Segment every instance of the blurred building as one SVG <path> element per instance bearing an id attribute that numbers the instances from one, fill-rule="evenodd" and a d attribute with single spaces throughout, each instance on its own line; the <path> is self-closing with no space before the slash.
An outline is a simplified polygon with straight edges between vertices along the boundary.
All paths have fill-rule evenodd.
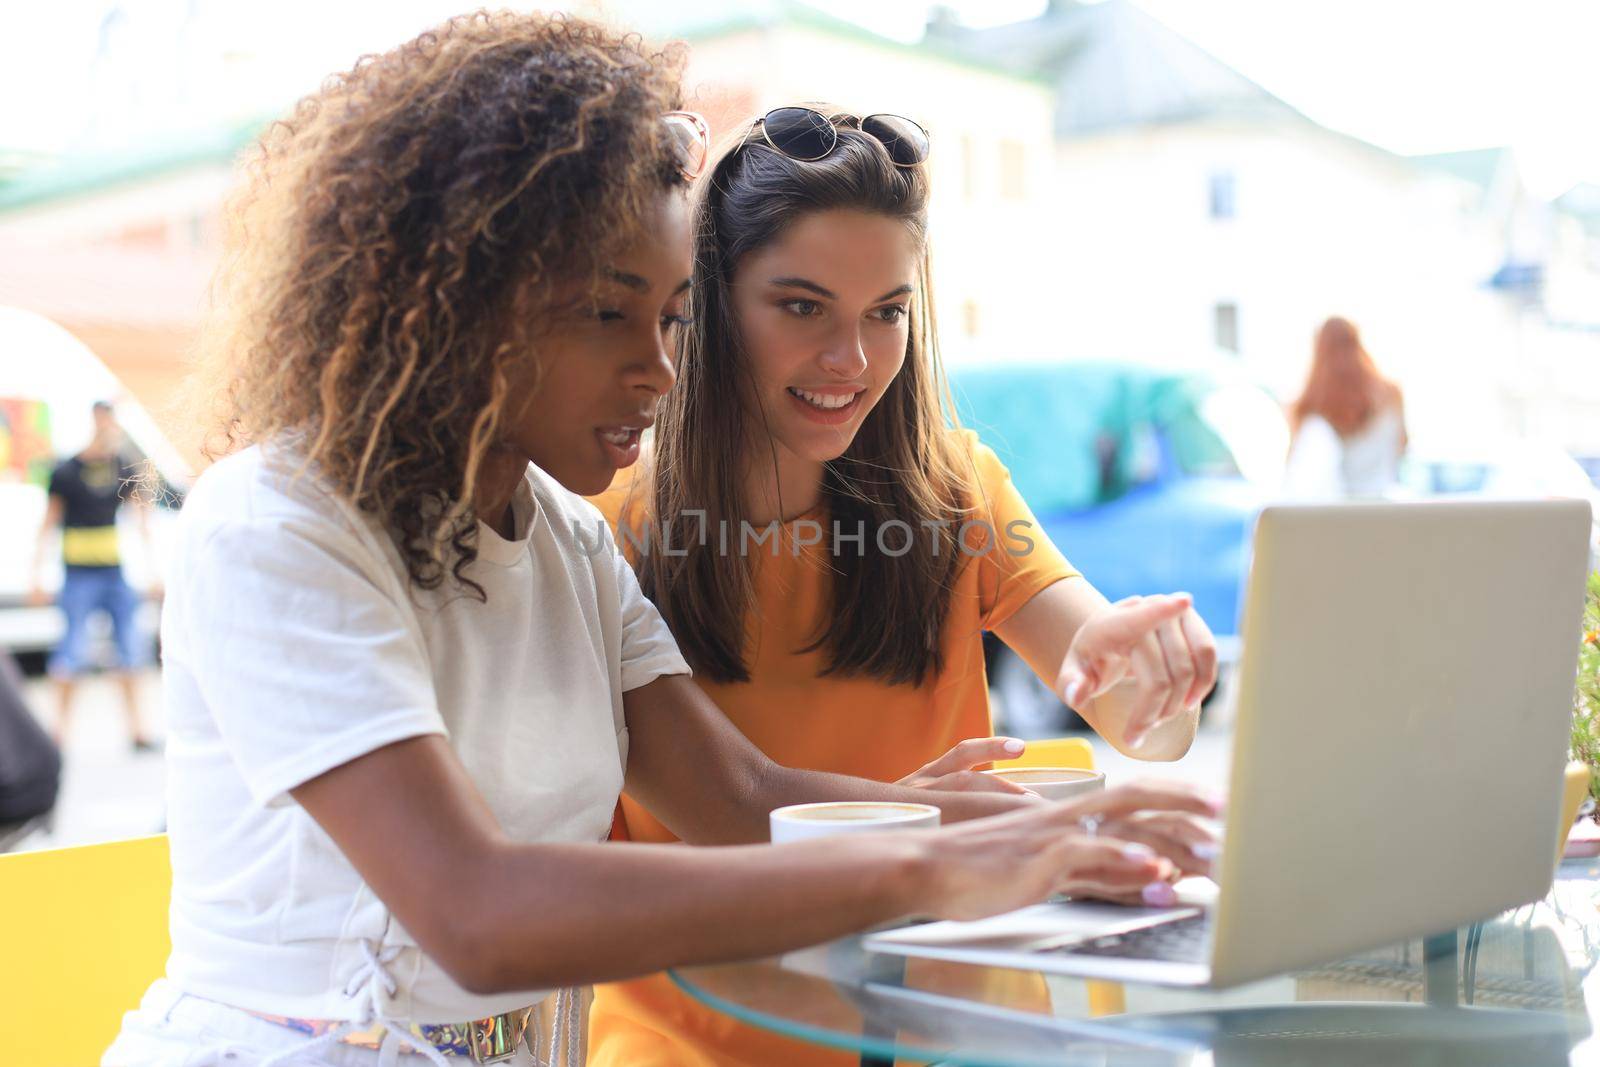
<path id="1" fill-rule="evenodd" d="M 253 125 L 150 144 L 136 151 L 66 157 L 35 165 L 0 181 L 0 303 L 45 315 L 83 340 L 161 424 L 170 425 L 173 404 L 193 346 L 207 286 L 220 248 L 221 202 L 232 179 L 232 159 L 256 131 Z M 6 352 L 6 358 L 27 359 L 27 352 Z"/>
<path id="2" fill-rule="evenodd" d="M 932 146 L 929 164 L 933 193 L 930 228 L 941 345 L 946 359 L 1049 359 L 1062 350 L 1043 312 L 1056 296 L 1059 247 L 1051 229 L 1059 201 L 1053 132 L 1054 92 L 1048 79 L 1002 62 L 973 57 L 950 48 L 893 41 L 800 4 L 775 0 L 740 3 L 687 0 L 668 6 L 624 2 L 604 5 L 606 15 L 653 36 L 683 38 L 691 47 L 686 79 L 690 106 L 708 115 L 715 133 L 726 137 L 771 108 L 798 103 L 825 103 L 859 115 L 883 112 L 909 116 L 929 130 Z"/>
<path id="3" fill-rule="evenodd" d="M 1088 4 L 1057 0 L 1037 19 L 977 30 L 937 15 L 918 45 L 886 39 L 791 0 L 580 1 L 571 8 L 689 44 L 690 101 L 723 133 L 779 104 L 822 100 L 858 112 L 902 112 L 932 133 L 934 281 L 944 351 L 952 361 L 1134 356 L 1179 358 L 1224 349 L 1283 396 L 1299 385 L 1317 323 L 1335 313 L 1360 322 L 1374 353 L 1407 387 L 1413 428 L 1422 439 L 1491 430 L 1548 436 L 1573 449 L 1600 449 L 1600 188 L 1582 186 L 1551 204 L 1528 194 L 1506 149 L 1405 158 L 1317 124 L 1125 0 Z M 227 55 L 226 63 L 174 62 L 206 90 L 185 133 L 121 138 L 118 147 L 49 161 L 0 153 L 0 302 L 46 313 L 84 339 L 159 417 L 183 369 L 218 248 L 220 207 L 235 155 L 261 124 L 315 84 L 309 67 L 363 46 L 322 40 L 315 56 L 255 52 L 232 7 L 191 4 L 189 44 Z M 106 36 L 107 71 L 129 68 Z"/>
<path id="4" fill-rule="evenodd" d="M 1440 438 L 1487 429 L 1548 434 L 1573 447 L 1600 445 L 1600 257 L 1592 193 L 1580 205 L 1536 201 L 1523 187 L 1509 149 L 1406 158 L 1319 125 L 1125 0 L 1091 4 L 1055 0 L 1037 18 L 987 29 L 969 29 L 938 15 L 927 30 L 929 44 L 1049 80 L 1055 92 L 1056 173 L 1049 217 L 1058 243 L 1050 324 L 1062 352 L 1113 355 L 1183 353 L 1213 346 L 1232 352 L 1283 397 L 1296 390 L 1308 364 L 1313 328 L 1330 313 L 1359 321 L 1376 357 L 1407 386 L 1413 428 Z"/>

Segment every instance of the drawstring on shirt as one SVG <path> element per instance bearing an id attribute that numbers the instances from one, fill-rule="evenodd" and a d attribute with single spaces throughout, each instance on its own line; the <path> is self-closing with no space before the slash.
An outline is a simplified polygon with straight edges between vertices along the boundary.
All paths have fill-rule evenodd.
<path id="1" fill-rule="evenodd" d="M 402 945 L 392 945 L 375 952 L 370 940 L 363 939 L 359 942 L 364 958 L 347 983 L 344 992 L 347 997 L 359 997 L 359 1010 L 356 1017 L 300 1045 L 282 1051 L 261 1062 L 260 1067 L 286 1067 L 312 1051 L 335 1043 L 348 1034 L 376 1023 L 384 1026 L 385 1034 L 379 1053 L 379 1067 L 388 1067 L 397 1061 L 400 1044 L 404 1044 L 425 1057 L 436 1067 L 453 1067 L 449 1060 L 430 1043 L 413 1034 L 407 1025 L 388 1017 L 382 1010 L 378 994 L 379 986 L 391 998 L 397 991 L 398 984 L 387 968 L 402 951 Z"/>
<path id="2" fill-rule="evenodd" d="M 379 991 L 392 998 L 398 991 L 398 983 L 387 968 L 406 947 L 394 944 L 377 951 L 370 940 L 362 939 L 358 943 L 364 957 L 344 987 L 345 996 L 356 1000 L 357 1015 L 319 1035 L 260 1060 L 257 1067 L 289 1067 L 301 1063 L 316 1063 L 316 1051 L 334 1044 L 352 1032 L 381 1024 L 385 1032 L 378 1053 L 378 1067 L 394 1067 L 404 1046 L 426 1058 L 435 1067 L 454 1067 L 458 1061 L 446 1057 L 438 1048 L 412 1032 L 408 1025 L 384 1013 Z M 536 1067 L 582 1067 L 582 1011 L 580 991 L 576 988 L 564 987 L 556 991 L 547 1059 L 541 1058 L 542 1027 L 538 1010 L 534 1010 L 522 1042 Z M 231 1062 L 238 1056 L 250 1054 L 250 1050 L 228 1041 L 197 1050 L 198 1059 L 185 1060 L 186 1065 L 210 1067 Z"/>

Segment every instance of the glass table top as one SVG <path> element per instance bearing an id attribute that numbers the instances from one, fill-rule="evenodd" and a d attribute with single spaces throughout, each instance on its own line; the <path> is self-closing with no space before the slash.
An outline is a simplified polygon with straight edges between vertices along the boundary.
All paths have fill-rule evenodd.
<path id="1" fill-rule="evenodd" d="M 1200 991 L 1133 985 L 867 952 L 855 936 L 779 957 L 674 970 L 672 980 L 701 1003 L 766 1031 L 860 1054 L 863 1063 L 889 1063 L 895 1056 L 950 1064 L 1035 1065 L 1122 1065 L 1361 1064 L 1515 1065 L 1600 1064 L 1596 1006 L 1600 1001 L 1600 860 L 1566 861 L 1546 899 L 1459 930 L 1357 954 L 1325 965 L 1226 990 Z"/>

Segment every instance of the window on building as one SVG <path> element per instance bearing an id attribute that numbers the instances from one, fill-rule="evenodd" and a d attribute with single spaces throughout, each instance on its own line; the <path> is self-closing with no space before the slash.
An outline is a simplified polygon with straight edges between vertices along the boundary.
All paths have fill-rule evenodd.
<path id="1" fill-rule="evenodd" d="M 980 313 L 978 304 L 975 300 L 969 299 L 962 304 L 963 318 L 963 326 L 965 335 L 970 338 L 975 338 L 980 332 Z"/>
<path id="2" fill-rule="evenodd" d="M 1234 174 L 1230 171 L 1221 171 L 1210 174 L 1210 217 L 1214 219 L 1231 219 L 1236 217 L 1236 182 Z"/>
<path id="3" fill-rule="evenodd" d="M 1214 308 L 1214 339 L 1217 347 L 1226 351 L 1236 353 L 1240 352 L 1239 339 L 1239 316 L 1237 304 L 1230 302 L 1218 302 Z"/>
<path id="4" fill-rule="evenodd" d="M 1003 140 L 1000 144 L 1000 158 L 1001 196 L 1005 199 L 1023 199 L 1025 195 L 1025 148 L 1019 141 Z"/>

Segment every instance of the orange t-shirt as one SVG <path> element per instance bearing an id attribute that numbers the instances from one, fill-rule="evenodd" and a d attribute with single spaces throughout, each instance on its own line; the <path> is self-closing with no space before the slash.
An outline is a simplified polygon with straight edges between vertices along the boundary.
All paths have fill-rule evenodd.
<path id="1" fill-rule="evenodd" d="M 957 431 L 972 459 L 974 520 L 984 520 L 998 535 L 997 543 L 982 527 L 969 528 L 967 539 L 975 550 L 958 574 L 942 634 L 943 668 L 920 686 L 887 684 L 873 678 L 823 676 L 825 651 L 798 652 L 812 642 L 833 594 L 827 562 L 832 525 L 824 520 L 822 544 L 794 549 L 791 522 L 775 555 L 770 544 L 750 547 L 757 607 L 747 625 L 749 682 L 724 684 L 696 678 L 699 685 L 747 737 L 778 764 L 888 781 L 897 780 L 946 752 L 960 740 L 992 734 L 981 633 L 997 627 L 1045 587 L 1078 573 L 1047 539 L 997 456 L 970 431 Z M 856 1063 L 858 1058 L 771 1035 L 700 1006 L 660 974 L 598 986 L 591 1016 L 589 1064 L 603 1066 Z M 671 842 L 677 839 L 640 804 L 623 795 L 613 837 L 642 842 Z M 622 517 L 635 524 L 641 497 L 628 500 L 631 476 L 626 471 L 608 492 L 593 500 L 615 529 Z M 857 551 L 853 542 L 844 542 L 841 551 Z"/>

